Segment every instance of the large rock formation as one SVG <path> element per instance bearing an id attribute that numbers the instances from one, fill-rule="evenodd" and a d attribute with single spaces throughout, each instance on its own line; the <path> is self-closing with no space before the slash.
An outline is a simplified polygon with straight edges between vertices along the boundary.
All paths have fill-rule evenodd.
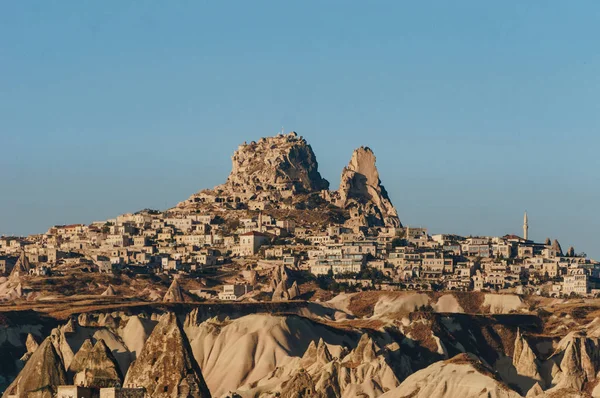
<path id="1" fill-rule="evenodd" d="M 495 378 L 492 372 L 480 361 L 466 354 L 461 354 L 449 360 L 437 362 L 415 373 L 402 382 L 399 387 L 381 395 L 381 398 L 410 397 L 421 398 L 487 397 L 492 398 L 517 398 L 521 396 L 510 389 L 504 384 Z"/>
<path id="2" fill-rule="evenodd" d="M 337 205 L 350 211 L 350 223 L 355 226 L 380 226 L 397 227 L 401 226 L 397 213 L 391 202 L 385 189 L 381 183 L 376 165 L 376 157 L 369 147 L 362 147 L 355 150 L 349 164 L 342 172 L 341 181 L 336 200 Z"/>
<path id="3" fill-rule="evenodd" d="M 300 138 L 293 132 L 287 135 L 279 135 L 274 137 L 262 138 L 257 142 L 245 143 L 239 147 L 232 157 L 232 170 L 225 184 L 221 185 L 217 189 L 243 193 L 279 189 L 284 186 L 289 186 L 292 190 L 311 192 L 328 189 L 329 183 L 321 177 L 315 155 L 310 145 L 301 136 Z"/>
<path id="4" fill-rule="evenodd" d="M 67 384 L 67 379 L 63 364 L 54 346 L 50 337 L 47 337 L 31 356 L 18 376 L 7 389 L 4 396 L 11 396 L 33 398 L 52 398 L 56 392 L 57 386 Z"/>
<path id="5" fill-rule="evenodd" d="M 205 382 L 199 366 L 194 357 L 188 340 L 177 317 L 171 313 L 163 315 L 145 344 L 141 352 L 127 373 L 124 384 L 145 388 L 150 397 L 183 397 L 210 398 L 211 395 Z"/>
<path id="6" fill-rule="evenodd" d="M 102 339 L 99 339 L 93 347 L 89 338 L 84 343 L 78 352 L 74 357 L 68 370 L 72 374 L 74 384 L 89 387 L 99 388 L 106 387 L 117 387 L 122 385 L 122 376 L 117 362 L 110 350 Z"/>
<path id="7" fill-rule="evenodd" d="M 184 300 L 184 296 L 182 290 L 180 286 L 177 278 L 174 278 L 174 279 L 169 288 L 163 299 L 164 302 L 183 302 Z"/>

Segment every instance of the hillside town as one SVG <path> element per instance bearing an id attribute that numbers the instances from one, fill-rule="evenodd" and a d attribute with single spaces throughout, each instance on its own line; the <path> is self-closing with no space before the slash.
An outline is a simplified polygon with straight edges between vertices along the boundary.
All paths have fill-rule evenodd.
<path id="1" fill-rule="evenodd" d="M 381 397 L 416 396 L 424 382 L 420 378 L 443 377 L 425 384 L 449 386 L 450 396 L 481 396 L 481 391 L 496 391 L 489 396 L 538 396 L 549 388 L 579 392 L 595 388 L 592 376 L 600 367 L 596 350 L 598 331 L 599 310 L 591 304 L 600 292 L 600 264 L 550 238 L 541 243 L 529 239 L 530 218 L 524 213 L 521 236 L 465 236 L 430 233 L 426 228 L 403 225 L 381 181 L 372 149 L 358 147 L 341 174 L 339 190 L 329 190 L 329 182 L 321 177 L 313 150 L 296 132 L 242 144 L 232 156 L 232 170 L 225 184 L 198 192 L 164 211 L 147 209 L 88 224 L 54 225 L 44 233 L 21 237 L 0 237 L 0 389 L 6 397 L 112 398 L 149 397 Z M 540 343 L 530 345 L 522 333 L 534 334 Z M 444 366 L 458 366 L 447 376 L 442 371 Z M 463 377 L 474 377 L 474 383 L 461 381 Z"/>
<path id="2" fill-rule="evenodd" d="M 524 215 L 522 236 L 467 236 L 430 234 L 426 228 L 403 226 L 380 181 L 372 151 L 364 147 L 355 151 L 349 164 L 343 171 L 339 191 L 328 191 L 329 183 L 319 175 L 314 154 L 304 139 L 292 133 L 241 145 L 233 156 L 233 169 L 226 183 L 212 190 L 204 190 L 166 211 L 145 210 L 90 224 L 57 225 L 42 234 L 0 238 L 0 275 L 4 276 L 4 300 L 23 297 L 28 288 L 23 276 L 46 278 L 80 272 L 120 275 L 123 271 L 133 275 L 161 274 L 173 277 L 176 293 L 170 288 L 167 299 L 175 301 L 183 297 L 175 280 L 198 280 L 195 298 L 215 300 L 269 299 L 263 293 L 272 293 L 272 300 L 292 300 L 301 297 L 301 289 L 286 276 L 291 271 L 309 277 L 296 281 L 301 284 L 312 277 L 325 287 L 332 286 L 339 290 L 409 290 L 506 291 L 553 296 L 593 296 L 600 292 L 600 264 L 570 248 L 564 252 L 558 241 L 549 239 L 542 243 L 530 241 L 528 215 Z M 286 274 L 278 282 L 260 283 L 260 275 Z"/>

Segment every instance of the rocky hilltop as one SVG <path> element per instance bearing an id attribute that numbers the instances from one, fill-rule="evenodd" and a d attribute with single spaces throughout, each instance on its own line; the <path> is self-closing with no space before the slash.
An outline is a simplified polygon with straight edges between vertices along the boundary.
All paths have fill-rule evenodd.
<path id="1" fill-rule="evenodd" d="M 378 226 L 397 227 L 401 226 L 396 210 L 392 204 L 386 191 L 381 183 L 376 165 L 376 159 L 372 150 L 367 147 L 360 147 L 354 151 L 349 164 L 342 172 L 341 181 L 336 200 L 338 206 L 350 210 L 351 222 L 363 226 Z"/>
<path id="2" fill-rule="evenodd" d="M 316 157 L 311 147 L 303 137 L 299 136 L 293 132 L 287 135 L 278 135 L 274 137 L 262 138 L 257 142 L 245 143 L 239 146 L 232 157 L 232 170 L 225 184 L 214 189 L 238 193 L 255 193 L 265 190 L 290 190 L 294 192 L 313 192 L 328 189 L 330 183 L 321 177 L 319 172 Z"/>
<path id="3" fill-rule="evenodd" d="M 339 191 L 329 191 L 329 182 L 323 178 L 319 172 L 316 157 L 311 147 L 302 136 L 292 133 L 265 138 L 240 145 L 232 157 L 232 170 L 226 182 L 210 190 L 205 190 L 193 195 L 187 200 L 178 204 L 179 209 L 191 208 L 196 209 L 204 205 L 243 210 L 316 210 L 326 213 L 342 214 L 349 227 L 400 227 L 401 223 L 388 195 L 380 180 L 373 151 L 367 147 L 362 147 L 355 150 L 349 164 L 342 173 Z M 326 220 L 332 217 L 321 217 Z"/>

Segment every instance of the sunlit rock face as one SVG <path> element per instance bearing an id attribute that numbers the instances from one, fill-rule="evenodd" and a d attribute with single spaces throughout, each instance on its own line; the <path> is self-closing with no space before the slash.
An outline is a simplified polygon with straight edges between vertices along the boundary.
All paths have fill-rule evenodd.
<path id="1" fill-rule="evenodd" d="M 232 192 L 243 193 L 277 189 L 286 184 L 290 184 L 290 189 L 295 191 L 312 192 L 328 189 L 329 185 L 328 181 L 322 178 L 319 172 L 316 157 L 311 147 L 304 138 L 297 136 L 295 132 L 287 135 L 279 135 L 274 137 L 262 138 L 257 142 L 245 143 L 238 148 L 232 157 L 232 170 L 225 184 L 214 188 Z"/>
<path id="2" fill-rule="evenodd" d="M 18 376 L 8 388 L 3 396 L 29 397 L 42 398 L 52 398 L 56 392 L 57 386 L 67 384 L 67 376 L 62 362 L 49 336 L 35 351 L 31 356 Z"/>
<path id="3" fill-rule="evenodd" d="M 143 387 L 151 397 L 187 397 L 206 398 L 211 396 L 200 369 L 192 353 L 189 342 L 177 317 L 171 313 L 163 315 L 145 344 L 139 356 L 129 369 L 124 384 L 128 386 Z"/>
<path id="4" fill-rule="evenodd" d="M 396 210 L 392 204 L 386 191 L 381 183 L 376 165 L 376 159 L 372 150 L 367 147 L 362 147 L 355 150 L 348 166 L 343 169 L 340 186 L 336 200 L 338 206 L 350 210 L 350 218 L 349 223 L 360 226 L 376 226 L 399 227 L 401 223 Z"/>

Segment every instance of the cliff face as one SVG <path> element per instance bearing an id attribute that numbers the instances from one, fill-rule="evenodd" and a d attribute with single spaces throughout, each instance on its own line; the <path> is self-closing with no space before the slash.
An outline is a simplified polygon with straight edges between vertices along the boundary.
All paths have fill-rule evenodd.
<path id="1" fill-rule="evenodd" d="M 225 184 L 215 188 L 231 192 L 242 193 L 253 193 L 264 190 L 274 190 L 288 183 L 295 191 L 313 192 L 328 189 L 329 183 L 321 177 L 315 155 L 311 147 L 302 137 L 298 137 L 295 132 L 291 134 L 259 139 L 259 141 L 241 145 L 232 157 L 232 170 Z"/>
<path id="2" fill-rule="evenodd" d="M 376 165 L 376 157 L 369 147 L 362 147 L 355 150 L 349 164 L 342 172 L 340 187 L 338 191 L 337 206 L 350 210 L 351 218 L 350 223 L 359 226 L 378 226 L 397 227 L 401 226 L 396 210 L 392 204 L 386 191 L 381 183 Z"/>
<path id="3" fill-rule="evenodd" d="M 144 387 L 149 395 L 153 397 L 179 397 L 210 398 L 211 396 L 198 364 L 194 358 L 187 338 L 183 331 L 180 323 L 173 313 L 163 315 L 146 342 L 140 354 L 127 373 L 124 384 L 128 386 Z"/>

